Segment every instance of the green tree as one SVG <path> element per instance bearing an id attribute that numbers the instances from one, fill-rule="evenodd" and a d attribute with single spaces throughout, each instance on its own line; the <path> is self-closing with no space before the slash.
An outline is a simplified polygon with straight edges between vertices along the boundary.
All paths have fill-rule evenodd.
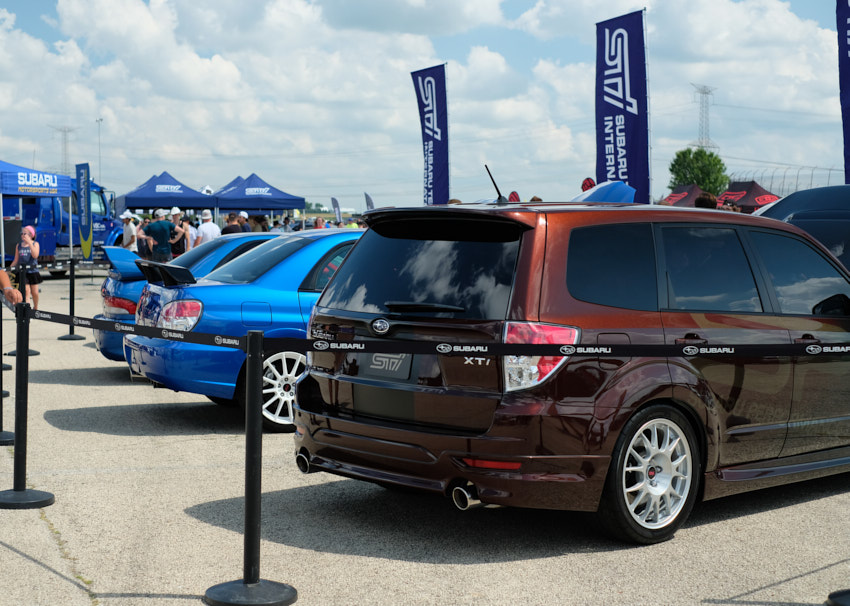
<path id="1" fill-rule="evenodd" d="M 671 175 L 669 186 L 672 189 L 680 185 L 696 184 L 702 189 L 716 195 L 722 194 L 730 180 L 725 173 L 726 168 L 719 155 L 701 148 L 694 149 L 688 148 L 677 152 L 669 167 L 669 171 Z"/>

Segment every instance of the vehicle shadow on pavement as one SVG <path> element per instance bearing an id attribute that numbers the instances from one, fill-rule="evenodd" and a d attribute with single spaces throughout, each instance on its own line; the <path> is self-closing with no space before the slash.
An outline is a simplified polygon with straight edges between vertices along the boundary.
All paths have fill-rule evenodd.
<path id="1" fill-rule="evenodd" d="M 391 559 L 421 563 L 474 564 L 548 558 L 574 553 L 612 552 L 638 547 L 608 539 L 591 513 L 507 508 L 485 508 L 462 512 L 455 510 L 449 500 L 439 496 L 392 491 L 367 483 L 342 479 L 311 486 L 265 493 L 262 500 L 263 521 L 261 539 L 313 551 Z M 850 474 L 806 481 L 802 490 L 786 486 L 733 496 L 698 505 L 685 527 L 693 527 L 798 504 L 830 496 L 850 488 Z M 203 522 L 240 533 L 244 530 L 243 498 L 203 503 L 187 509 L 188 514 Z"/>
<path id="2" fill-rule="evenodd" d="M 337 480 L 318 485 L 265 493 L 262 502 L 263 519 L 262 539 L 299 548 L 322 552 L 390 559 L 420 563 L 473 564 L 517 561 L 554 557 L 569 553 L 615 551 L 626 547 L 608 539 L 595 528 L 590 515 L 585 513 L 503 508 L 482 508 L 464 512 L 454 509 L 449 499 L 438 496 L 392 491 L 374 485 L 351 480 Z M 204 503 L 187 509 L 188 514 L 203 522 L 239 533 L 244 529 L 243 498 Z"/>
<path id="3" fill-rule="evenodd" d="M 695 527 L 759 513 L 779 510 L 783 508 L 814 501 L 850 491 L 850 472 L 826 477 L 734 495 L 697 504 L 684 527 Z"/>
<path id="4" fill-rule="evenodd" d="M 161 436 L 184 435 L 235 434 L 244 433 L 244 415 L 239 407 L 226 407 L 202 401 L 193 403 L 178 403 L 128 404 L 82 408 L 51 410 L 44 412 L 44 419 L 55 428 L 65 431 L 93 432 L 107 435 L 128 436 Z"/>
<path id="5" fill-rule="evenodd" d="M 61 369 L 51 370 L 29 370 L 28 377 L 29 383 L 52 385 L 83 386 L 124 386 L 131 382 L 128 366 L 124 365 Z"/>

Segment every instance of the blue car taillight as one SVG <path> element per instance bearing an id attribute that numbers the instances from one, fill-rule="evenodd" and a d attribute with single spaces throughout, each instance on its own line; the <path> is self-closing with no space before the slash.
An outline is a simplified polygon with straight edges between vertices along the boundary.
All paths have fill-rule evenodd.
<path id="1" fill-rule="evenodd" d="M 161 311 L 159 317 L 157 324 L 158 327 L 174 330 L 188 331 L 192 330 L 199 320 L 202 314 L 203 306 L 201 302 L 196 300 L 181 300 L 179 301 L 173 301 L 165 305 Z"/>

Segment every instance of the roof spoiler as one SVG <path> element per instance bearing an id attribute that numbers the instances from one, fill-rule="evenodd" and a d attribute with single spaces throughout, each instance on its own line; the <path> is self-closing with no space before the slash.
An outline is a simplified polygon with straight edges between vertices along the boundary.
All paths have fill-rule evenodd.
<path id="1" fill-rule="evenodd" d="M 151 283 L 160 282 L 166 287 L 183 285 L 196 283 L 196 280 L 189 269 L 174 265 L 140 259 L 134 261 L 144 275 L 146 280 Z"/>

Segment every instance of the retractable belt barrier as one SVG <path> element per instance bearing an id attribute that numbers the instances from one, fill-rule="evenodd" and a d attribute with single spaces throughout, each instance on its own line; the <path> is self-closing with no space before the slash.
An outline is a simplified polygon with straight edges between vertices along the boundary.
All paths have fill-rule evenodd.
<path id="1" fill-rule="evenodd" d="M 309 340 L 301 338 L 263 338 L 264 349 L 270 351 L 295 351 L 303 353 L 310 351 L 361 352 L 365 353 L 467 355 L 580 356 L 607 357 L 704 357 L 731 356 L 752 357 L 775 356 L 797 357 L 827 355 L 850 355 L 850 343 L 814 344 L 810 343 L 701 345 L 685 344 L 580 345 L 562 344 L 527 344 L 484 342 L 450 343 L 431 339 L 426 341 L 390 341 L 379 339 L 358 339 L 347 341 L 324 339 Z M 247 337 L 158 328 L 28 309 L 28 316 L 33 319 L 81 327 L 175 341 L 247 350 Z"/>

